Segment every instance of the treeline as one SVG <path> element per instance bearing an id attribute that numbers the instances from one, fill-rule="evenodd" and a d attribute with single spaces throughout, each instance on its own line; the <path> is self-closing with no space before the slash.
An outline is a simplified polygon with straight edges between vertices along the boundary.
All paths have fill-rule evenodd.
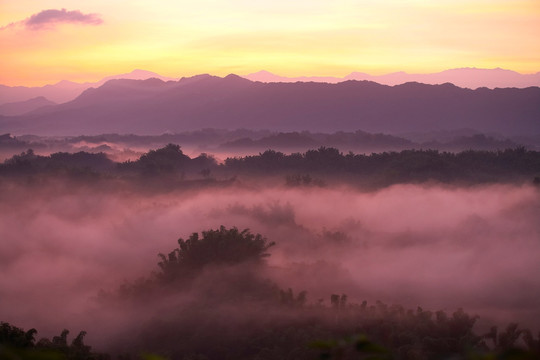
<path id="1" fill-rule="evenodd" d="M 191 147 L 203 146 L 209 149 L 232 151 L 263 151 L 267 149 L 273 149 L 287 152 L 314 149 L 323 146 L 351 150 L 357 152 L 371 152 L 394 151 L 417 148 L 427 148 L 454 152 L 468 149 L 479 150 L 495 150 L 515 147 L 521 144 L 537 149 L 539 145 L 538 137 L 495 138 L 491 136 L 465 129 L 459 130 L 408 134 L 406 138 L 388 134 L 366 132 L 359 130 L 353 132 L 339 131 L 332 133 L 313 133 L 308 131 L 294 132 L 277 132 L 266 130 L 252 130 L 244 129 L 230 130 L 212 128 L 173 134 L 152 135 L 114 134 L 89 135 L 66 137 L 51 137 L 28 135 L 14 137 L 9 134 L 0 135 L 0 151 L 21 151 L 30 148 L 43 151 L 85 151 L 96 152 L 100 151 L 115 152 L 114 145 L 121 149 L 162 147 L 169 143 L 178 143 Z"/>
<path id="2" fill-rule="evenodd" d="M 23 175 L 66 174 L 74 176 L 100 176 L 130 179 L 168 178 L 178 180 L 223 180 L 238 177 L 280 177 L 287 180 L 288 185 L 321 185 L 328 181 L 337 181 L 369 186 L 385 186 L 401 183 L 414 183 L 433 182 L 463 184 L 471 184 L 522 181 L 540 183 L 540 152 L 532 151 L 520 147 L 498 151 L 465 151 L 456 153 L 433 150 L 404 150 L 400 152 L 373 153 L 369 155 L 349 153 L 343 154 L 338 149 L 322 147 L 302 153 L 285 154 L 271 149 L 253 156 L 227 158 L 221 165 L 212 156 L 205 154 L 192 158 L 183 153 L 179 145 L 170 144 L 162 148 L 143 154 L 138 160 L 118 163 L 112 161 L 103 153 L 55 153 L 48 156 L 40 156 L 29 150 L 6 160 L 0 166 L 0 176 L 6 177 Z"/>
<path id="3" fill-rule="evenodd" d="M 46 156 L 38 155 L 31 149 L 5 160 L 0 166 L 0 178 L 8 179 L 27 180 L 31 183 L 38 183 L 51 177 L 56 178 L 60 176 L 64 179 L 86 182 L 95 182 L 99 180 L 123 180 L 135 182 L 149 187 L 153 185 L 158 188 L 166 182 L 167 188 L 173 188 L 181 183 L 185 186 L 188 176 L 192 182 L 195 178 L 208 183 L 210 171 L 218 166 L 216 160 L 202 153 L 199 157 L 191 158 L 182 153 L 178 145 L 170 144 L 162 148 L 150 151 L 142 155 L 137 161 L 115 162 L 108 158 L 105 153 L 97 153 L 79 152 L 75 153 L 59 152 Z"/>
<path id="4" fill-rule="evenodd" d="M 522 147 L 500 151 L 466 151 L 455 153 L 432 150 L 404 150 L 400 152 L 392 152 L 374 153 L 369 155 L 349 153 L 344 155 L 338 149 L 322 147 L 316 150 L 310 150 L 302 154 L 298 153 L 287 155 L 283 153 L 270 150 L 255 156 L 249 156 L 238 158 L 228 158 L 225 162 L 226 166 L 241 172 L 263 172 L 270 171 L 320 175 L 331 178 L 346 176 L 348 179 L 383 185 L 432 181 L 446 183 L 486 183 L 530 178 L 531 180 L 540 175 L 540 152 L 529 151 Z"/>

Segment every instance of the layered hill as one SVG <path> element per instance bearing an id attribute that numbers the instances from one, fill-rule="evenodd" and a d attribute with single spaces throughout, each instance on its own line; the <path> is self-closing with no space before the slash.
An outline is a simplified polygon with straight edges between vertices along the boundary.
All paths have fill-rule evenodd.
<path id="1" fill-rule="evenodd" d="M 294 131 L 305 130 L 326 132 L 362 130 L 370 132 L 397 133 L 421 131 L 435 131 L 471 128 L 485 133 L 496 132 L 507 135 L 540 134 L 540 87 L 495 89 L 481 88 L 475 90 L 460 88 L 451 84 L 431 85 L 416 83 L 389 86 L 367 81 L 347 81 L 335 84 L 310 82 L 284 83 L 270 83 L 254 82 L 232 74 L 223 78 L 207 75 L 200 75 L 175 81 L 163 81 L 158 79 L 136 80 L 111 80 L 99 87 L 86 90 L 73 101 L 39 110 L 20 116 L 0 116 L 0 133 L 52 135 L 67 135 L 113 133 L 157 134 L 207 128 L 227 128 L 268 129 L 280 131 Z"/>
<path id="2" fill-rule="evenodd" d="M 0 115 L 9 115 L 7 116 L 16 115 L 21 115 L 38 109 L 47 106 L 55 105 L 57 104 L 41 96 L 24 101 L 8 103 L 0 105 Z"/>
<path id="3" fill-rule="evenodd" d="M 353 72 L 343 77 L 321 76 L 310 76 L 290 77 L 280 76 L 263 70 L 258 72 L 241 76 L 251 81 L 270 82 L 314 82 L 337 83 L 349 80 L 366 81 L 372 81 L 380 84 L 393 86 L 410 82 L 417 82 L 434 85 L 448 83 L 461 87 L 474 89 L 482 87 L 493 88 L 503 88 L 510 87 L 523 88 L 533 86 L 540 86 L 540 72 L 529 74 L 523 74 L 510 70 L 498 68 L 493 69 L 471 68 L 456 68 L 434 73 L 412 74 L 401 71 L 382 75 L 373 75 L 361 72 Z M 13 102 L 19 102 L 38 97 L 44 97 L 57 103 L 62 103 L 73 100 L 85 90 L 92 87 L 98 87 L 113 79 L 128 79 L 143 80 L 151 78 L 157 78 L 165 81 L 178 80 L 178 78 L 171 78 L 146 70 L 136 69 L 129 73 L 108 76 L 96 82 L 90 82 L 80 83 L 64 80 L 57 83 L 38 87 L 12 86 L 0 85 L 0 105 Z"/>
<path id="4" fill-rule="evenodd" d="M 39 97 L 44 97 L 56 103 L 63 103 L 72 100 L 78 96 L 85 90 L 92 87 L 98 87 L 110 80 L 115 79 L 131 79 L 142 80 L 150 78 L 158 78 L 165 81 L 176 79 L 164 77 L 156 73 L 144 70 L 136 69 L 129 73 L 110 76 L 104 78 L 96 82 L 90 82 L 80 83 L 71 81 L 63 80 L 57 83 L 38 87 L 12 86 L 0 85 L 0 105 L 8 103 L 22 102 Z"/>

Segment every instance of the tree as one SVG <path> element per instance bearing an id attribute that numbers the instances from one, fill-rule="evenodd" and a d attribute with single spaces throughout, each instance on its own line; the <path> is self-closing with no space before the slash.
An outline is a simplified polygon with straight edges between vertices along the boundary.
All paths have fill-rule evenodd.
<path id="1" fill-rule="evenodd" d="M 136 166 L 140 168 L 148 175 L 170 174 L 181 170 L 192 160 L 182 152 L 179 145 L 169 144 L 164 147 L 156 150 L 151 150 L 147 153 L 141 156 L 139 160 L 135 162 Z"/>
<path id="2" fill-rule="evenodd" d="M 35 335 L 37 332 L 37 330 L 33 328 L 25 332 L 24 330 L 17 327 L 13 326 L 8 323 L 4 322 L 0 322 L 0 345 L 5 344 L 17 347 L 25 348 L 34 346 L 35 339 Z"/>
<path id="3" fill-rule="evenodd" d="M 158 256 L 162 259 L 158 264 L 162 271 L 162 275 L 167 279 L 175 279 L 192 272 L 200 270 L 208 264 L 227 265 L 237 264 L 250 261 L 253 262 L 259 262 L 270 255 L 266 251 L 276 243 L 268 242 L 266 238 L 259 234 L 253 234 L 247 229 L 240 231 L 235 227 L 227 230 L 223 225 L 217 230 L 202 231 L 202 238 L 198 233 L 194 233 L 186 240 L 181 238 L 178 240 L 179 248 L 175 249 L 166 256 L 160 253 Z"/>

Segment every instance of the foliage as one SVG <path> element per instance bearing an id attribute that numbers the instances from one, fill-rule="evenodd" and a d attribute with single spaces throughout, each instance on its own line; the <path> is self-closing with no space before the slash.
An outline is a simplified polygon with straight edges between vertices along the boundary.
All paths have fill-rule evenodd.
<path id="1" fill-rule="evenodd" d="M 119 171 L 123 173 L 128 172 L 133 172 L 142 176 L 151 177 L 180 175 L 182 178 L 186 172 L 199 173 L 204 172 L 205 179 L 210 173 L 210 169 L 216 165 L 215 159 L 207 154 L 203 154 L 193 159 L 183 153 L 179 145 L 169 143 L 165 147 L 154 150 L 151 150 L 143 155 L 136 161 L 129 161 L 118 164 Z"/>
<path id="2" fill-rule="evenodd" d="M 106 154 L 102 153 L 95 154 L 84 152 L 71 153 L 59 152 L 46 156 L 36 155 L 32 149 L 29 150 L 4 161 L 0 166 L 0 176 L 31 176 L 40 174 L 55 175 L 61 175 L 78 178 L 94 178 L 100 174 L 108 173 L 114 166 L 114 162 L 109 159 Z"/>
<path id="3" fill-rule="evenodd" d="M 206 154 L 191 158 L 182 152 L 179 145 L 169 144 L 162 148 L 148 152 L 135 161 L 115 163 L 108 159 L 104 153 L 94 154 L 79 152 L 74 154 L 62 153 L 40 156 L 29 150 L 6 160 L 0 167 L 0 176 L 32 176 L 38 174 L 74 175 L 87 177 L 91 174 L 139 180 L 158 182 L 168 179 L 175 179 L 172 185 L 177 187 L 180 181 L 185 185 L 185 178 L 199 179 L 202 184 L 209 184 L 219 177 L 227 178 L 242 176 L 268 177 L 269 173 L 286 178 L 287 186 L 323 186 L 330 181 L 349 182 L 370 187 L 382 187 L 400 183 L 417 183 L 430 182 L 470 184 L 525 181 L 538 184 L 540 177 L 540 152 L 530 151 L 520 147 L 496 151 L 464 151 L 456 153 L 433 150 L 404 150 L 400 152 L 390 152 L 374 153 L 369 155 L 352 153 L 344 154 L 335 148 L 322 147 L 302 153 L 285 154 L 281 152 L 270 150 L 251 156 L 228 158 L 219 166 L 214 158 Z"/>
<path id="4" fill-rule="evenodd" d="M 241 158 L 228 158 L 225 163 L 228 168 L 243 172 L 254 173 L 270 169 L 286 173 L 292 171 L 303 171 L 306 175 L 310 173 L 324 175 L 329 179 L 346 176 L 351 179 L 378 186 L 385 186 L 398 183 L 413 183 L 431 181 L 446 183 L 479 183 L 503 181 L 512 181 L 520 178 L 532 179 L 540 173 L 540 152 L 528 151 L 522 147 L 500 151 L 464 151 L 459 153 L 441 152 L 434 150 L 404 150 L 400 152 L 385 152 L 368 155 L 349 153 L 344 155 L 334 148 L 322 147 L 316 150 L 310 150 L 303 154 L 296 153 L 289 155 L 268 151 L 255 156 L 248 156 Z M 287 184 L 302 184 L 302 177 L 288 175 Z"/>
<path id="5" fill-rule="evenodd" d="M 311 343 L 310 346 L 320 350 L 320 359 L 333 359 L 340 360 L 345 358 L 356 357 L 357 353 L 364 355 L 364 359 L 379 360 L 390 359 L 391 356 L 387 349 L 370 341 L 365 335 L 357 335 L 338 340 L 321 340 Z"/>
<path id="6" fill-rule="evenodd" d="M 286 178 L 286 185 L 291 187 L 310 186 L 324 187 L 325 185 L 323 181 L 317 179 L 313 179 L 310 174 L 299 175 L 301 174 L 297 174 L 293 175 L 287 175 Z"/>
<path id="7" fill-rule="evenodd" d="M 69 331 L 64 329 L 60 335 L 55 337 L 51 340 L 43 338 L 36 342 L 35 337 L 37 330 L 33 328 L 27 331 L 5 322 L 0 322 L 0 358 L 8 360 L 21 360 L 25 359 L 34 360 L 108 360 L 109 356 L 102 354 L 93 353 L 90 346 L 85 345 L 83 340 L 86 334 L 86 331 L 81 331 L 72 341 L 69 345 L 67 338 Z"/>
<path id="8" fill-rule="evenodd" d="M 137 169 L 146 175 L 158 175 L 176 172 L 181 170 L 191 159 L 182 152 L 179 145 L 169 144 L 164 147 L 156 150 L 151 150 L 145 154 L 144 154 L 135 162 L 128 162 L 124 164 L 124 167 L 131 167 Z"/>
<path id="9" fill-rule="evenodd" d="M 247 229 L 240 231 L 235 227 L 227 230 L 223 225 L 217 230 L 202 231 L 202 238 L 198 233 L 194 233 L 186 240 L 180 238 L 178 241 L 179 247 L 175 249 L 166 256 L 163 254 L 158 254 L 161 259 L 158 265 L 161 267 L 163 278 L 172 279 L 197 271 L 210 264 L 217 265 L 231 265 L 246 262 L 258 262 L 270 255 L 266 252 L 270 247 L 275 246 L 275 242 L 268 242 L 266 238 L 259 234 L 253 234 Z"/>

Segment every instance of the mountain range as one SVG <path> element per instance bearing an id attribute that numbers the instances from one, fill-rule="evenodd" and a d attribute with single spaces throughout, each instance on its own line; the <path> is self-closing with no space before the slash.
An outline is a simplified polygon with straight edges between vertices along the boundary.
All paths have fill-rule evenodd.
<path id="1" fill-rule="evenodd" d="M 92 87 L 98 87 L 110 80 L 117 79 L 131 79 L 142 80 L 150 78 L 157 78 L 165 81 L 177 79 L 165 77 L 153 72 L 137 69 L 129 73 L 109 76 L 97 82 L 90 82 L 80 83 L 64 80 L 57 83 L 38 87 L 12 86 L 0 85 L 0 104 L 23 102 L 36 97 L 43 97 L 56 103 L 62 103 L 73 100 L 85 90 Z M 3 116 L 7 114 L 0 112 Z"/>
<path id="2" fill-rule="evenodd" d="M 336 77 L 285 77 L 262 71 L 242 76 L 248 80 L 266 82 L 314 82 L 337 83 L 349 80 L 371 81 L 386 85 L 397 85 L 409 82 L 418 82 L 428 84 L 436 84 L 451 83 L 460 87 L 475 89 L 480 87 L 495 88 L 503 88 L 510 87 L 523 88 L 533 86 L 540 86 L 540 72 L 533 74 L 522 74 L 512 71 L 498 68 L 494 69 L 461 68 L 446 70 L 441 72 L 429 74 L 410 74 L 403 72 L 399 72 L 383 75 L 374 75 L 358 72 L 354 72 L 342 78 Z M 38 87 L 11 86 L 0 85 L 0 105 L 7 103 L 23 102 L 36 97 L 44 97 L 50 101 L 61 103 L 73 100 L 85 90 L 92 87 L 96 88 L 113 79 L 129 79 L 142 80 L 150 78 L 156 78 L 166 81 L 177 81 L 178 78 L 165 77 L 153 72 L 138 69 L 129 73 L 116 75 L 107 77 L 97 82 L 78 83 L 64 80 L 55 84 Z M 6 113 L 0 111 L 0 115 L 11 115 Z"/>
<path id="3" fill-rule="evenodd" d="M 316 82 L 339 83 L 347 80 L 370 81 L 376 82 L 380 84 L 393 86 L 410 82 L 417 82 L 434 85 L 438 84 L 451 83 L 459 87 L 474 89 L 482 87 L 493 88 L 503 88 L 510 87 L 523 88 L 533 86 L 540 86 L 540 72 L 533 74 L 522 74 L 509 70 L 499 68 L 493 69 L 461 68 L 456 69 L 451 69 L 436 73 L 426 74 L 409 74 L 405 72 L 398 72 L 382 75 L 372 75 L 360 72 L 354 72 L 342 78 L 336 77 L 285 77 L 273 74 L 266 71 L 262 71 L 244 76 L 246 78 L 253 81 L 270 82 Z"/>
<path id="4" fill-rule="evenodd" d="M 461 88 L 451 84 L 433 85 L 412 83 L 390 86 L 368 81 L 349 80 L 335 84 L 308 82 L 284 83 L 271 83 L 255 82 L 232 74 L 223 78 L 207 75 L 200 75 L 175 81 L 165 81 L 155 78 L 145 80 L 113 79 L 96 88 L 89 88 L 72 101 L 39 109 L 25 115 L 0 117 L 0 133 L 51 135 L 87 135 L 108 133 L 158 134 L 206 128 L 224 128 L 269 129 L 275 131 L 298 131 L 305 130 L 325 132 L 362 130 L 370 132 L 391 134 L 420 131 L 435 131 L 471 128 L 484 133 L 499 133 L 507 135 L 540 134 L 540 87 L 495 89 L 481 88 L 474 90 Z"/>

